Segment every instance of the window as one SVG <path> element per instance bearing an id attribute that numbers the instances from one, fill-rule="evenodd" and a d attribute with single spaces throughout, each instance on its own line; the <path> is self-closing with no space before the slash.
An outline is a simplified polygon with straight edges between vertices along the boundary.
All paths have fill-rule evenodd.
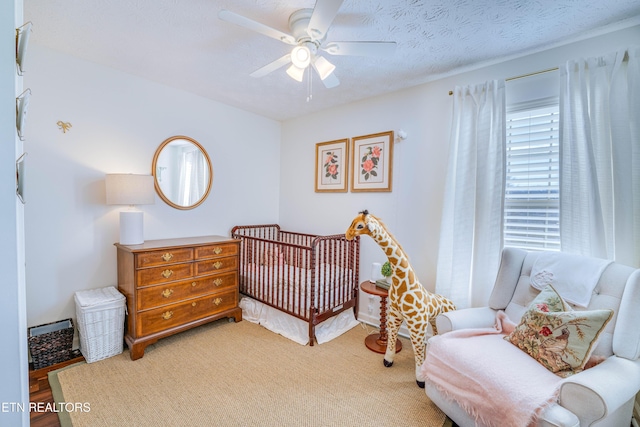
<path id="1" fill-rule="evenodd" d="M 557 99 L 542 103 L 521 105 L 508 110 L 507 117 L 506 160 L 505 172 L 506 176 L 504 214 L 504 246 L 521 248 L 531 250 L 560 250 L 559 217 L 559 107 Z"/>

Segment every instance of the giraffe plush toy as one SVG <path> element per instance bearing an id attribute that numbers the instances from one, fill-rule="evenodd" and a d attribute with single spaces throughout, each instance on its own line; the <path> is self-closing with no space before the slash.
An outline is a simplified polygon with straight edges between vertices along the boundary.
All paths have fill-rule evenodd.
<path id="1" fill-rule="evenodd" d="M 410 264 L 406 253 L 380 220 L 365 210 L 355 218 L 345 234 L 347 240 L 351 240 L 356 236 L 365 234 L 370 236 L 383 249 L 392 267 L 392 281 L 389 291 L 389 308 L 387 314 L 387 326 L 388 336 L 387 347 L 383 362 L 386 367 L 392 366 L 396 350 L 396 340 L 399 329 L 404 319 L 409 330 L 415 358 L 416 383 L 423 389 L 426 384 L 420 374 L 420 369 L 425 357 L 426 336 L 428 323 L 431 322 L 435 334 L 435 319 L 438 314 L 455 309 L 455 305 L 449 300 L 439 295 L 428 292 L 419 282 Z"/>

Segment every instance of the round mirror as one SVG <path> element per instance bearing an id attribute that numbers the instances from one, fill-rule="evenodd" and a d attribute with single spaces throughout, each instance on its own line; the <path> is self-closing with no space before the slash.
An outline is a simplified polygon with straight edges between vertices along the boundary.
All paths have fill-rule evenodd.
<path id="1" fill-rule="evenodd" d="M 164 141 L 156 151 L 153 159 L 152 172 L 155 182 L 155 187 L 158 194 L 166 203 L 175 208 L 185 210 L 194 208 L 202 203 L 208 195 L 211 187 L 213 175 L 211 163 L 206 151 L 197 141 L 185 136 L 174 136 Z"/>

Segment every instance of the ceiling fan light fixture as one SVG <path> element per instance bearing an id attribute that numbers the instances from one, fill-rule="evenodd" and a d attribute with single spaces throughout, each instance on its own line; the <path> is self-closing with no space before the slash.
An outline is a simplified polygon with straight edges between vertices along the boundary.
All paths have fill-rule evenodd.
<path id="1" fill-rule="evenodd" d="M 325 58 L 321 56 L 317 56 L 313 64 L 314 69 L 316 70 L 321 79 L 321 80 L 325 80 L 334 71 L 336 67 L 330 62 Z"/>
<path id="2" fill-rule="evenodd" d="M 313 9 L 309 8 L 296 10 L 289 16 L 289 24 L 290 34 L 281 31 L 228 10 L 221 10 L 218 15 L 220 19 L 283 42 L 291 46 L 289 53 L 251 73 L 251 77 L 262 77 L 288 64 L 287 74 L 296 81 L 303 82 L 305 75 L 305 70 L 311 65 L 320 78 L 325 88 L 337 87 L 340 83 L 334 72 L 336 67 L 324 58 L 318 55 L 321 50 L 328 54 L 345 56 L 350 55 L 380 57 L 384 58 L 393 55 L 396 47 L 396 42 L 370 41 L 345 41 L 325 43 L 326 36 L 333 22 L 345 0 L 317 0 Z M 309 69 L 308 86 L 312 88 L 312 78 L 314 73 Z M 308 100 L 311 95 L 310 90 Z"/>
<path id="3" fill-rule="evenodd" d="M 291 53 L 291 60 L 294 65 L 299 68 L 302 69 L 306 68 L 310 63 L 311 59 L 311 52 L 308 47 L 304 46 L 296 46 Z"/>
<path id="4" fill-rule="evenodd" d="M 290 77 L 299 82 L 302 82 L 303 80 L 305 68 L 301 68 L 297 67 L 294 62 L 286 71 L 286 72 Z"/>

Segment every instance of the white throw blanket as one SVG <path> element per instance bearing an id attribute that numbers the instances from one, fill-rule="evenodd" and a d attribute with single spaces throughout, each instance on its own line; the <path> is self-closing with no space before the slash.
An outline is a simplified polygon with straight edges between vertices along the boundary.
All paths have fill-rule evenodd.
<path id="1" fill-rule="evenodd" d="M 542 252 L 532 266 L 531 279 L 531 285 L 540 291 L 550 284 L 567 302 L 583 307 L 588 306 L 594 290 L 604 270 L 612 261 L 564 253 L 556 253 Z"/>
<path id="2" fill-rule="evenodd" d="M 512 426 L 534 426 L 543 408 L 556 400 L 561 378 L 548 370 L 528 355 L 512 344 L 503 339 L 505 332 L 510 332 L 514 326 L 503 312 L 499 312 L 496 321 L 496 328 L 458 330 L 433 337 L 428 341 L 426 358 L 422 368 L 422 375 L 439 389 L 446 398 L 454 401 L 477 421 L 484 425 L 493 427 Z"/>

